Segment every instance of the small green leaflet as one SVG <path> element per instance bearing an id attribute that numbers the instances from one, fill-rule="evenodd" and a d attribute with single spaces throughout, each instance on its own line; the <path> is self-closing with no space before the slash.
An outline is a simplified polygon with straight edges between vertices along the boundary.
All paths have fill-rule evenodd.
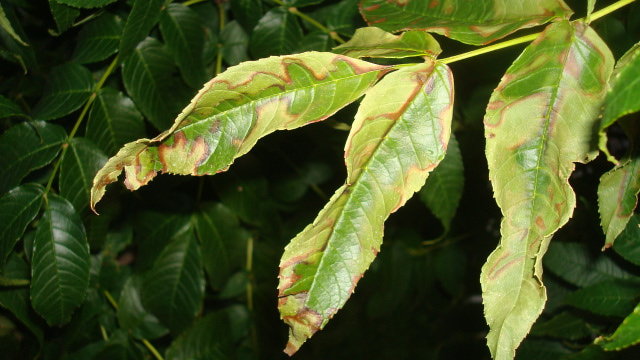
<path id="1" fill-rule="evenodd" d="M 124 168 L 126 176 L 125 184 L 129 189 L 134 190 L 148 183 L 160 172 L 187 175 L 205 175 L 225 171 L 236 158 L 248 152 L 260 138 L 276 130 L 292 129 L 326 119 L 343 107 L 356 100 L 380 78 L 390 68 L 331 53 L 311 52 L 294 55 L 268 58 L 242 64 L 230 68 L 206 84 L 179 116 L 171 128 L 153 139 L 142 139 L 127 144 L 99 171 L 94 179 L 92 191 L 92 209 L 104 194 L 106 185 L 115 181 Z"/>
<path id="2" fill-rule="evenodd" d="M 289 340 L 285 352 L 291 356 L 310 337 L 325 325 L 345 303 L 380 249 L 384 221 L 424 185 L 428 175 L 444 157 L 449 140 L 453 101 L 453 82 L 450 70 L 443 64 L 431 62 L 404 68 L 388 75 L 367 93 L 355 118 L 345 149 L 345 159 L 347 167 L 347 181 L 335 193 L 313 222 L 294 238 L 287 246 L 280 263 L 279 308 L 282 318 L 290 327 Z"/>

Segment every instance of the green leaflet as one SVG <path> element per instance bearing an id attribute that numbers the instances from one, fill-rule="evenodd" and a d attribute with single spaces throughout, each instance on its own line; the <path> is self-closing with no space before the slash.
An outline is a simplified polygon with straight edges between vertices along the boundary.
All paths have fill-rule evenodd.
<path id="1" fill-rule="evenodd" d="M 605 85 L 613 66 L 613 58 L 608 48 L 592 29 L 586 27 L 583 23 L 562 21 L 551 25 L 533 42 L 511 66 L 492 95 L 485 118 L 486 152 L 495 198 L 503 214 L 500 243 L 482 268 L 481 279 L 486 319 L 491 329 L 486 340 L 495 360 L 512 359 L 516 349 L 544 307 L 546 292 L 542 282 L 542 258 L 554 233 L 568 221 L 575 206 L 575 194 L 567 181 L 574 168 L 574 162 L 585 162 L 596 156 L 590 143 L 598 112 L 606 89 Z"/>
<path id="2" fill-rule="evenodd" d="M 69 321 L 74 310 L 78 306 L 84 301 L 89 283 L 90 271 L 90 254 L 84 227 L 80 218 L 71 204 L 66 199 L 54 194 L 49 194 L 44 208 L 44 214 L 38 225 L 33 248 L 32 269 L 32 276 L 30 291 L 32 306 L 50 325 L 63 325 Z"/>
<path id="3" fill-rule="evenodd" d="M 3 224 L 0 230 L 0 268 L 4 265 L 6 259 L 12 252 L 14 247 L 23 234 L 26 228 L 36 217 L 42 205 L 42 196 L 45 190 L 42 186 L 35 184 L 25 184 L 12 189 L 0 198 L 0 224 Z"/>
<path id="4" fill-rule="evenodd" d="M 601 337 L 594 342 L 607 351 L 613 351 L 622 349 L 640 343 L 640 302 L 630 315 L 625 318 L 622 323 L 611 336 L 603 338 Z"/>
<path id="5" fill-rule="evenodd" d="M 260 138 L 276 130 L 292 129 L 325 119 L 358 98 L 390 68 L 330 53 L 311 52 L 295 55 L 268 58 L 243 64 L 230 68 L 206 84 L 179 116 L 172 127 L 153 139 L 143 139 L 127 144 L 99 171 L 94 179 L 92 191 L 92 208 L 104 194 L 106 185 L 116 180 L 124 168 L 126 176 L 125 184 L 131 191 L 147 184 L 160 172 L 187 175 L 205 175 L 225 171 L 236 158 L 248 152 Z"/>
<path id="6" fill-rule="evenodd" d="M 404 58 L 409 57 L 424 56 L 428 56 L 434 59 L 441 53 L 441 48 L 435 39 L 429 34 L 423 31 L 410 31 L 404 32 L 400 35 L 394 35 L 378 28 L 374 27 L 358 28 L 351 40 L 333 49 L 334 52 L 353 57 L 359 57 Z"/>
<path id="7" fill-rule="evenodd" d="M 15 31 L 10 21 L 7 17 L 3 8 L 4 5 L 0 2 L 0 27 L 5 31 L 20 44 L 25 46 L 29 46 Z"/>
<path id="8" fill-rule="evenodd" d="M 339 188 L 314 221 L 292 240 L 286 248 L 280 263 L 279 306 L 281 316 L 291 328 L 286 353 L 294 354 L 305 340 L 324 327 L 329 320 L 345 303 L 353 291 L 358 281 L 374 259 L 381 245 L 384 221 L 422 187 L 429 173 L 443 158 L 449 141 L 453 96 L 452 75 L 445 65 L 432 63 L 404 68 L 387 76 L 366 95 L 358 111 L 345 147 L 347 174 L 346 184 Z"/>
<path id="9" fill-rule="evenodd" d="M 468 44 L 479 45 L 486 44 L 508 35 L 520 29 L 534 26 L 558 19 L 568 19 L 572 12 L 562 0 L 519 0 L 515 6 L 510 2 L 497 0 L 474 1 L 460 0 L 363 0 L 360 4 L 361 13 L 369 25 L 378 27 L 388 31 L 415 29 L 424 30 L 437 33 Z"/>

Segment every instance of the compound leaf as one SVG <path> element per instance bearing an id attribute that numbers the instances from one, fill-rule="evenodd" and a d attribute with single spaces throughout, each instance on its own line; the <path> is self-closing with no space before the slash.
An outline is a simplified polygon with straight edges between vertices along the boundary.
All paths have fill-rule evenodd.
<path id="1" fill-rule="evenodd" d="M 326 325 L 329 320 L 345 303 L 353 291 L 358 281 L 374 259 L 381 245 L 384 221 L 422 187 L 429 173 L 443 159 L 449 139 L 453 97 L 452 76 L 447 66 L 431 62 L 408 67 L 388 75 L 366 94 L 356 116 L 345 149 L 347 172 L 347 182 L 338 189 L 314 221 L 293 239 L 287 246 L 280 262 L 279 287 L 279 308 L 282 318 L 290 327 L 289 340 L 285 352 L 290 355 L 296 352 L 304 341 Z"/>
<path id="2" fill-rule="evenodd" d="M 487 337 L 489 348 L 495 360 L 512 359 L 518 346 L 544 307 L 546 291 L 542 281 L 542 258 L 554 233 L 568 221 L 575 206 L 575 195 L 568 181 L 576 162 L 585 162 L 597 155 L 591 145 L 592 133 L 606 89 L 606 82 L 613 67 L 613 57 L 606 45 L 593 30 L 581 23 L 563 21 L 551 25 L 532 43 L 510 67 L 491 97 L 485 117 L 486 154 L 495 197 L 503 215 L 500 243 L 482 268 L 481 279 L 486 318 L 491 330 Z"/>
<path id="3" fill-rule="evenodd" d="M 441 52 L 441 48 L 435 39 L 429 34 L 423 31 L 409 31 L 405 32 L 400 35 L 394 35 L 376 27 L 366 27 L 357 29 L 351 40 L 333 49 L 334 52 L 345 55 L 358 58 L 365 57 L 400 58 L 422 56 L 427 56 L 434 58 Z"/>
<path id="4" fill-rule="evenodd" d="M 33 308 L 51 325 L 63 325 L 69 321 L 75 308 L 83 302 L 89 284 L 90 268 L 90 259 L 89 248 L 83 224 L 72 204 L 62 197 L 49 193 L 45 204 L 43 217 L 38 224 L 34 242 L 32 264 L 31 296 Z"/>
<path id="5" fill-rule="evenodd" d="M 437 33 L 465 43 L 476 45 L 486 44 L 510 34 L 520 29 L 539 25 L 553 20 L 568 19 L 572 12 L 562 0 L 520 0 L 515 7 L 509 2 L 498 0 L 478 1 L 470 2 L 466 0 L 436 0 L 432 1 L 418 0 L 363 0 L 360 4 L 360 10 L 365 19 L 370 25 L 382 28 L 387 31 L 393 31 L 413 29 L 424 30 Z"/>
<path id="6" fill-rule="evenodd" d="M 117 176 L 124 170 L 126 175 L 125 185 L 132 191 L 144 185 L 154 178 L 158 172 L 192 175 L 214 174 L 226 170 L 234 159 L 248 152 L 260 138 L 276 130 L 292 129 L 325 119 L 360 96 L 390 68 L 334 54 L 310 52 L 296 55 L 268 58 L 238 65 L 227 70 L 206 84 L 178 117 L 171 128 L 153 139 L 142 139 L 125 145 L 96 175 L 92 191 L 92 204 L 97 203 L 104 193 L 106 185 L 117 180 Z"/>

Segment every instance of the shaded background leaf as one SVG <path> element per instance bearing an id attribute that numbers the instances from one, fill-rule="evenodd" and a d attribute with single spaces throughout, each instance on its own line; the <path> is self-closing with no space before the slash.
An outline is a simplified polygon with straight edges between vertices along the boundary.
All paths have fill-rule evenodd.
<path id="1" fill-rule="evenodd" d="M 637 278 L 621 280 L 619 279 L 600 282 L 577 290 L 567 296 L 566 300 L 568 304 L 600 315 L 625 317 L 630 314 L 640 298 L 640 283 Z"/>
<path id="2" fill-rule="evenodd" d="M 101 61 L 116 53 L 119 47 L 121 34 L 123 30 L 123 21 L 119 16 L 106 12 L 101 15 L 97 18 L 88 23 L 79 31 L 77 44 L 73 52 L 72 59 L 76 62 L 81 64 L 90 63 Z"/>
<path id="3" fill-rule="evenodd" d="M 160 16 L 160 12 L 165 3 L 165 0 L 133 0 L 133 5 L 123 29 L 119 47 L 119 55 L 120 61 L 127 59 L 140 42 L 144 40 L 148 35 L 153 26 L 158 22 Z"/>
<path id="4" fill-rule="evenodd" d="M 4 194 L 8 190 L 19 184 L 22 179 L 32 171 L 47 165 L 54 160 L 67 136 L 65 129 L 57 125 L 39 121 L 34 123 L 23 122 L 15 126 L 4 132 L 0 138 L 0 153 L 3 154 L 0 158 L 0 194 Z"/>
<path id="5" fill-rule="evenodd" d="M 42 204 L 42 197 L 45 189 L 42 186 L 34 184 L 25 184 L 12 189 L 0 198 L 0 223 L 4 225 L 0 230 L 0 269 L 3 266 L 5 261 L 12 251 L 14 247 L 23 234 L 26 228 L 35 218 L 39 212 Z"/>
<path id="6" fill-rule="evenodd" d="M 135 275 L 128 278 L 123 287 L 118 304 L 117 317 L 119 326 L 129 333 L 135 338 L 151 340 L 166 335 L 169 330 L 165 327 L 161 325 L 157 317 L 152 314 L 143 306 L 140 293 L 142 285 L 142 277 Z"/>
<path id="7" fill-rule="evenodd" d="M 75 208 L 78 213 L 81 213 L 88 208 L 93 175 L 105 164 L 108 158 L 99 148 L 88 139 L 76 137 L 70 142 L 62 160 L 60 168 L 60 176 L 59 181 L 60 195 L 69 201 Z"/>
<path id="8" fill-rule="evenodd" d="M 48 194 L 44 209 L 44 214 L 38 225 L 34 243 L 32 265 L 32 277 L 30 291 L 32 306 L 50 325 L 63 325 L 69 321 L 74 310 L 83 302 L 89 283 L 89 249 L 84 228 L 81 221 L 72 204 L 65 199 L 55 194 Z"/>
<path id="9" fill-rule="evenodd" d="M 262 17 L 251 33 L 250 43 L 251 53 L 254 58 L 261 58 L 273 55 L 280 55 L 292 53 L 298 47 L 303 36 L 303 31 L 295 15 L 294 15 L 285 8 L 279 7 L 270 10 Z"/>

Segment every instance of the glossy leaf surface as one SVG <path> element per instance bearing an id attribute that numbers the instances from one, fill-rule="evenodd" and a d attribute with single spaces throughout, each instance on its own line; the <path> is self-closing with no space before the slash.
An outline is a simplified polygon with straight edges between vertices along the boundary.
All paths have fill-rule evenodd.
<path id="1" fill-rule="evenodd" d="M 80 213 L 88 208 L 93 175 L 107 162 L 107 156 L 90 141 L 84 138 L 74 138 L 69 144 L 61 163 L 59 180 L 60 194 L 62 196 L 72 203 L 76 210 Z"/>
<path id="2" fill-rule="evenodd" d="M 360 3 L 361 13 L 369 24 L 390 31 L 418 29 L 437 33 L 465 43 L 476 45 L 486 44 L 512 33 L 520 29 L 542 24 L 553 20 L 566 19 L 573 13 L 562 0 L 522 0 L 517 2 L 517 6 L 511 6 L 511 3 L 498 0 L 480 1 L 453 0 L 449 1 L 439 0 L 432 1 L 414 0 L 365 0 Z"/>
<path id="3" fill-rule="evenodd" d="M 29 223 L 34 220 L 39 211 L 42 204 L 42 197 L 44 190 L 41 185 L 31 184 L 24 184 L 13 189 L 0 198 L 0 224 L 4 224 L 0 230 L 0 269 L 7 258 L 12 251 L 16 243 L 22 236 Z"/>
<path id="4" fill-rule="evenodd" d="M 429 173 L 443 158 L 449 141 L 453 96 L 452 75 L 445 65 L 430 63 L 404 68 L 388 75 L 367 93 L 355 118 L 345 149 L 345 159 L 347 167 L 346 184 L 339 188 L 315 220 L 293 239 L 286 248 L 280 263 L 279 308 L 282 318 L 290 327 L 289 341 L 285 352 L 290 355 L 296 352 L 303 342 L 324 326 L 347 301 L 359 280 L 375 257 L 381 246 L 384 221 L 422 187 Z"/>
<path id="5" fill-rule="evenodd" d="M 168 244 L 158 258 L 151 269 L 144 275 L 141 293 L 143 305 L 160 320 L 161 324 L 169 328 L 172 333 L 177 335 L 189 326 L 202 306 L 204 294 L 204 274 L 202 270 L 202 260 L 200 250 L 196 239 L 191 231 L 178 237 Z"/>
<path id="6" fill-rule="evenodd" d="M 120 147 L 126 143 L 145 136 L 145 127 L 142 114 L 137 109 L 135 105 L 131 99 L 122 93 L 112 88 L 103 88 L 98 92 L 95 100 L 92 106 L 86 128 L 86 137 L 91 140 L 108 155 L 112 155 L 116 153 Z"/>
<path id="7" fill-rule="evenodd" d="M 503 215 L 500 243 L 482 268 L 481 280 L 486 318 L 491 330 L 487 338 L 494 359 L 512 359 L 516 349 L 542 310 L 546 300 L 546 291 L 542 281 L 542 258 L 554 233 L 568 221 L 575 206 L 575 195 L 567 180 L 575 167 L 574 162 L 586 162 L 595 156 L 591 143 L 592 132 L 606 88 L 605 84 L 613 67 L 613 58 L 607 47 L 594 31 L 579 22 L 571 23 L 564 21 L 550 25 L 522 54 L 510 67 L 491 97 L 485 117 L 486 152 L 494 195 Z"/>
<path id="8" fill-rule="evenodd" d="M 603 338 L 596 339 L 596 343 L 606 350 L 611 351 L 623 349 L 634 345 L 640 343 L 640 304 L 638 304 L 630 315 L 626 317 L 622 323 L 611 336 Z"/>
<path id="9" fill-rule="evenodd" d="M 120 60 L 124 60 L 128 57 L 138 44 L 146 38 L 152 28 L 157 22 L 160 16 L 160 11 L 165 4 L 165 0 L 134 0 L 132 8 L 124 27 L 119 46 L 119 52 Z"/>
<path id="10" fill-rule="evenodd" d="M 121 36 L 123 28 L 123 22 L 120 17 L 109 13 L 104 13 L 99 17 L 92 21 L 82 28 L 78 35 L 77 44 L 73 53 L 73 60 L 81 64 L 102 61 L 118 51 Z"/>
<path id="11" fill-rule="evenodd" d="M 47 165 L 54 159 L 59 152 L 63 143 L 66 139 L 67 134 L 63 128 L 57 125 L 39 121 L 31 123 L 24 122 L 14 126 L 2 134 L 0 138 L 0 180 L 0 194 L 4 193 L 15 186 L 28 174 L 32 171 Z"/>
<path id="12" fill-rule="evenodd" d="M 54 194 L 48 194 L 43 217 L 38 224 L 34 243 L 32 264 L 31 299 L 33 307 L 50 325 L 62 325 L 68 322 L 75 308 L 83 302 L 89 282 L 89 271 L 90 263 L 89 248 L 84 227 L 80 218 L 71 204 L 66 199 Z"/>
<path id="13" fill-rule="evenodd" d="M 357 29 L 352 39 L 345 43 L 334 48 L 333 51 L 337 53 L 357 58 L 366 57 L 397 58 L 401 58 L 421 56 L 428 56 L 434 59 L 441 51 L 440 46 L 434 38 L 429 34 L 423 31 L 409 31 L 405 32 L 400 35 L 394 35 L 376 27 L 366 27 Z"/>
<path id="14" fill-rule="evenodd" d="M 270 58 L 245 63 L 229 69 L 208 83 L 204 87 L 178 117 L 171 128 L 152 140 L 144 139 L 125 145 L 115 157 L 111 158 L 102 170 L 96 175 L 92 192 L 92 205 L 103 196 L 105 185 L 115 181 L 124 167 L 126 175 L 125 185 L 132 190 L 144 185 L 154 178 L 158 172 L 192 175 L 214 174 L 226 170 L 233 160 L 249 151 L 260 138 L 276 130 L 292 129 L 327 118 L 343 107 L 359 98 L 388 68 L 358 60 L 327 53 L 307 53 L 296 55 Z"/>
<path id="15" fill-rule="evenodd" d="M 40 101 L 33 110 L 31 115 L 34 119 L 41 120 L 47 120 L 56 119 L 68 114 L 80 108 L 89 97 L 94 87 L 94 81 L 93 76 L 88 69 L 80 65 L 70 62 L 65 64 L 55 67 L 47 77 L 47 83 L 44 90 L 44 94 Z"/>
<path id="16" fill-rule="evenodd" d="M 294 15 L 285 8 L 279 7 L 271 10 L 264 15 L 253 30 L 250 40 L 253 50 L 252 55 L 257 58 L 266 57 L 272 55 L 282 55 L 291 53 L 298 47 L 303 36 L 302 29 L 295 15 Z"/>
<path id="17" fill-rule="evenodd" d="M 200 88 L 206 81 L 205 66 L 203 62 L 202 50 L 205 36 L 205 29 L 201 24 L 200 15 L 190 8 L 180 4 L 173 3 L 168 5 L 166 9 L 162 12 L 160 19 L 160 28 L 169 51 L 175 59 L 183 77 L 187 83 L 194 88 Z"/>

